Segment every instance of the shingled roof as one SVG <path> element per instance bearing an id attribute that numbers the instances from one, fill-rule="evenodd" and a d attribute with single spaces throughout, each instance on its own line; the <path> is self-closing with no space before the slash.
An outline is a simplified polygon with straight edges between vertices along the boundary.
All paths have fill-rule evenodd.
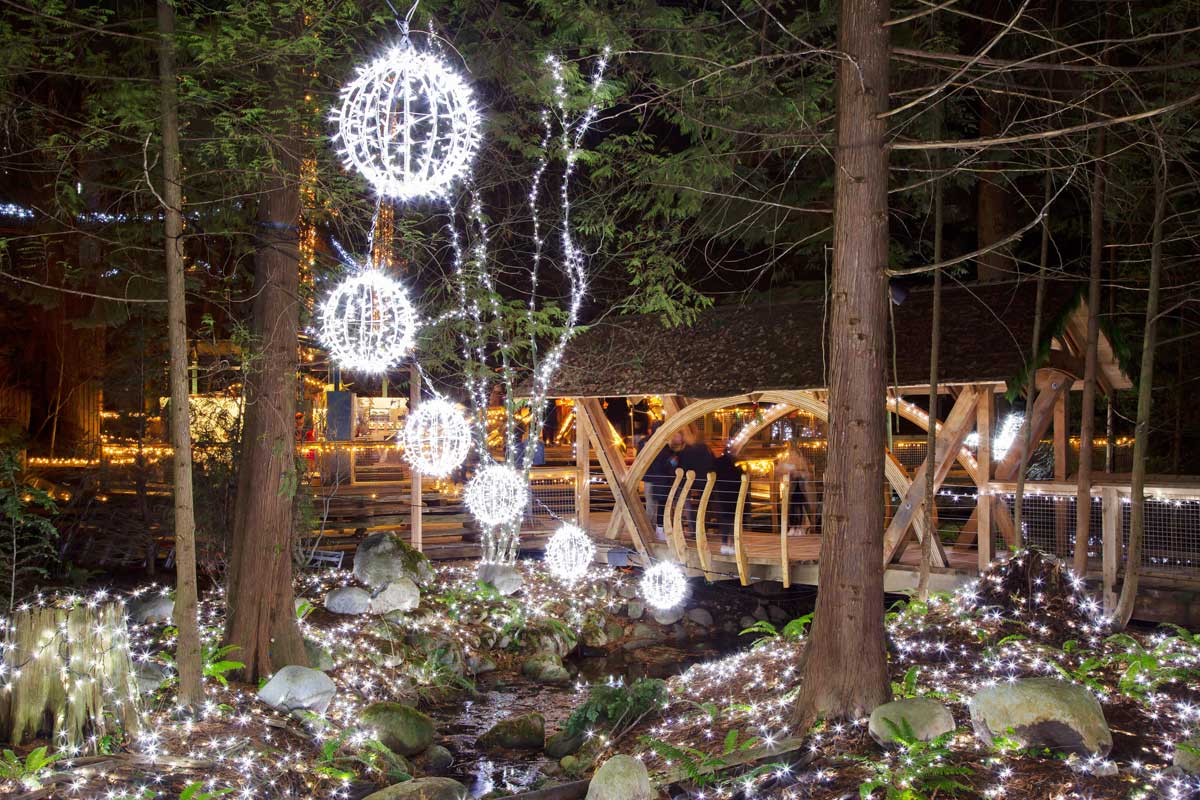
<path id="1" fill-rule="evenodd" d="M 667 329 L 656 316 L 614 317 L 595 324 L 570 342 L 551 390 L 554 397 L 672 395 L 700 398 L 730 396 L 757 391 L 825 388 L 823 330 L 826 324 L 824 301 L 819 298 L 794 302 L 715 307 L 703 313 L 693 326 Z M 1029 280 L 943 288 L 939 381 L 948 384 L 1007 381 L 1021 375 L 1032 337 L 1036 284 Z M 896 365 L 899 386 L 918 386 L 928 384 L 932 292 L 914 289 L 894 311 L 897 338 Z M 1062 320 L 1078 310 L 1079 284 L 1047 282 L 1042 329 L 1052 335 L 1062 328 Z M 889 362 L 888 381 L 894 380 Z"/>

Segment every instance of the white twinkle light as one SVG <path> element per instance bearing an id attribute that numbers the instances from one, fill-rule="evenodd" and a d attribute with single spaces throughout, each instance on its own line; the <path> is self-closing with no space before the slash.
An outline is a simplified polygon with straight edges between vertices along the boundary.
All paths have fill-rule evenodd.
<path id="1" fill-rule="evenodd" d="M 359 68 L 356 78 L 342 90 L 342 106 L 333 116 L 344 163 L 364 176 L 379 195 L 400 200 L 444 195 L 452 183 L 466 174 L 480 140 L 480 119 L 470 86 L 436 53 L 419 51 L 406 39 L 382 56 Z"/>
<path id="2" fill-rule="evenodd" d="M 366 270 L 346 279 L 335 288 L 320 309 L 320 338 L 335 362 L 346 369 L 374 373 L 382 372 L 395 364 L 412 349 L 417 325 L 416 313 L 403 286 L 377 270 Z"/>
<path id="3" fill-rule="evenodd" d="M 420 403 L 408 417 L 403 434 L 406 458 L 415 469 L 422 474 L 434 477 L 445 477 L 464 462 L 471 444 L 469 423 L 457 407 L 443 398 L 435 397 Z"/>
<path id="4" fill-rule="evenodd" d="M 1014 443 L 1024 421 L 1023 414 L 1014 412 L 1009 414 L 1002 423 L 1001 428 L 993 440 L 992 449 L 992 457 L 997 460 L 1002 460 Z"/>
<path id="5" fill-rule="evenodd" d="M 545 553 L 545 561 L 550 573 L 563 583 L 571 584 L 577 581 L 585 575 L 594 558 L 596 551 L 595 546 L 585 531 L 577 525 L 564 523 L 547 542 Z"/>
<path id="6" fill-rule="evenodd" d="M 522 517 L 529 500 L 529 489 L 523 474 L 517 470 L 502 464 L 494 464 L 479 471 L 467 485 L 464 491 L 464 499 L 469 510 L 484 525 L 494 527 L 516 522 Z"/>
<path id="7" fill-rule="evenodd" d="M 684 601 L 687 587 L 686 579 L 677 565 L 669 562 L 661 562 L 646 570 L 640 584 L 642 594 L 646 602 L 654 608 L 664 610 L 676 607 Z"/>

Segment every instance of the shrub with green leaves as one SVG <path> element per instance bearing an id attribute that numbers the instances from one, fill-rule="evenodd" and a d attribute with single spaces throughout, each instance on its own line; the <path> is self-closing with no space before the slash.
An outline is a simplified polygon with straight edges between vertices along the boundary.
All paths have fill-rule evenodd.
<path id="1" fill-rule="evenodd" d="M 950 763 L 951 751 L 948 745 L 955 735 L 954 731 L 948 732 L 928 742 L 921 741 L 915 734 L 909 722 L 902 719 L 899 725 L 891 720 L 885 720 L 900 752 L 886 752 L 879 757 L 851 756 L 851 760 L 868 768 L 870 776 L 858 786 L 860 799 L 883 798 L 887 800 L 931 800 L 935 797 L 957 796 L 961 792 L 972 791 L 971 787 L 958 780 L 973 773 L 968 767 Z"/>
<path id="2" fill-rule="evenodd" d="M 614 738 L 650 713 L 661 710 L 668 694 L 663 680 L 644 678 L 629 684 L 596 684 L 591 687 L 588 699 L 573 712 L 564 725 L 564 730 L 571 735 L 577 735 L 591 729 L 604 728 L 612 732 Z"/>

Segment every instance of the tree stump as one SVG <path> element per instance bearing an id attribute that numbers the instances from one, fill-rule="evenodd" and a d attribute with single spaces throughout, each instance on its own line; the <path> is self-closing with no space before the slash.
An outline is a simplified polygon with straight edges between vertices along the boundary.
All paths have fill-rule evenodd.
<path id="1" fill-rule="evenodd" d="M 117 601 L 78 603 L 70 607 L 46 606 L 23 610 L 2 624 L 4 637 L 0 649 L 3 659 L 0 692 L 0 739 L 15 746 L 36 737 L 48 737 L 55 749 L 89 751 L 105 736 L 132 737 L 138 734 L 141 725 L 138 690 L 130 653 L 124 603 Z"/>

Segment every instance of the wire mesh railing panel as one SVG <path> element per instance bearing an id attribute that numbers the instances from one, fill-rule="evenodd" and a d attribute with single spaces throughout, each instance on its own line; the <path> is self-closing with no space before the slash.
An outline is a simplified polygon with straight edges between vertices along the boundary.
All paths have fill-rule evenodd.
<path id="1" fill-rule="evenodd" d="M 542 527 L 554 525 L 560 519 L 573 519 L 576 515 L 576 483 L 572 477 L 539 477 L 535 474 L 530 481 L 531 498 L 525 519 L 526 524 Z"/>
<path id="2" fill-rule="evenodd" d="M 1172 574 L 1182 577 L 1200 578 L 1200 499 L 1175 499 L 1147 497 L 1144 507 L 1144 531 L 1141 564 L 1147 570 Z M 1122 501 L 1122 540 L 1127 553 L 1132 519 L 1132 502 L 1126 496 Z"/>

